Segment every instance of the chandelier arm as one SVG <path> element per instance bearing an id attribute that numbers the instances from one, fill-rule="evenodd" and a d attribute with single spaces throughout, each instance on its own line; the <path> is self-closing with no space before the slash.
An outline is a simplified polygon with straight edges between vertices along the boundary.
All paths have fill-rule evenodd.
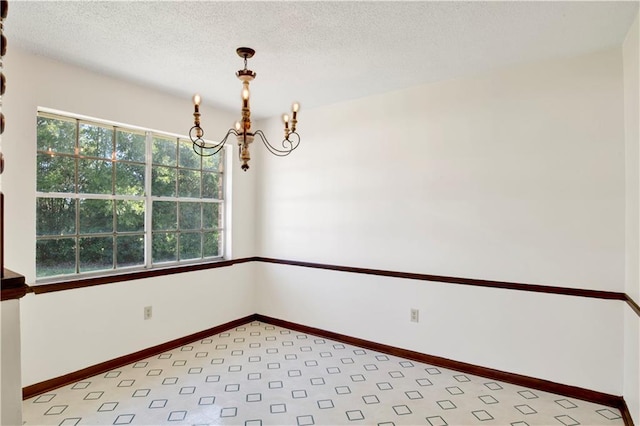
<path id="1" fill-rule="evenodd" d="M 234 128 L 230 128 L 225 136 L 220 143 L 223 144 L 225 144 L 229 136 L 232 134 L 236 136 L 240 135 L 239 134 Z"/>
<path id="2" fill-rule="evenodd" d="M 271 154 L 281 157 L 287 156 L 288 155 L 299 146 L 300 138 L 297 132 L 290 132 L 288 138 L 283 139 L 282 144 L 284 149 L 280 149 L 276 148 L 269 143 L 265 135 L 261 130 L 257 130 L 254 134 L 259 136 L 265 146 Z M 294 141 L 289 138 L 292 136 L 294 136 Z"/>
<path id="3" fill-rule="evenodd" d="M 234 129 L 230 129 L 225 136 L 220 142 L 216 144 L 211 146 L 207 146 L 203 139 L 199 138 L 195 139 L 191 138 L 193 144 L 192 146 L 194 151 L 199 155 L 205 157 L 213 156 L 214 155 L 221 151 L 226 142 L 228 138 L 231 134 L 238 135 Z"/>
<path id="4" fill-rule="evenodd" d="M 200 145 L 197 140 L 196 142 L 193 142 L 193 149 L 196 154 L 202 157 L 207 157 L 212 156 L 218 153 L 222 148 L 225 144 L 218 144 L 214 146 L 208 147 L 209 146 Z"/>

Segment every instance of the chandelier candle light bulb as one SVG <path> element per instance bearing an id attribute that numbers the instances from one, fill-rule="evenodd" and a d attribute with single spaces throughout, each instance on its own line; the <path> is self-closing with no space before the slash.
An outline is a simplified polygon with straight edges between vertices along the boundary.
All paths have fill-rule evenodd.
<path id="1" fill-rule="evenodd" d="M 251 131 L 251 113 L 249 103 L 250 94 L 249 89 L 249 83 L 257 77 L 255 72 L 247 68 L 247 60 L 253 57 L 255 53 L 253 49 L 246 47 L 240 47 L 235 51 L 244 61 L 244 69 L 237 71 L 236 76 L 242 83 L 243 87 L 241 93 L 242 102 L 241 115 L 241 120 L 235 122 L 234 128 L 228 130 L 224 138 L 219 143 L 207 143 L 202 139 L 204 132 L 200 125 L 200 115 L 199 107 L 201 100 L 200 96 L 196 94 L 193 98 L 194 106 L 194 126 L 190 129 L 189 134 L 195 152 L 201 156 L 209 156 L 214 155 L 220 151 L 230 135 L 236 136 L 241 164 L 241 168 L 246 172 L 249 168 L 248 163 L 250 159 L 249 147 L 257 135 L 269 151 L 276 156 L 287 156 L 300 145 L 300 137 L 296 131 L 297 115 L 300 106 L 296 101 L 292 106 L 291 128 L 289 128 L 289 117 L 286 113 L 283 117 L 285 125 L 285 136 L 280 147 L 275 147 L 270 144 L 261 130 Z"/>
<path id="2" fill-rule="evenodd" d="M 298 102 L 294 102 L 292 106 L 292 115 L 291 128 L 291 132 L 295 132 L 297 123 L 297 114 L 300 106 Z"/>
<path id="3" fill-rule="evenodd" d="M 201 102 L 201 98 L 199 94 L 195 94 L 193 97 L 194 109 L 194 114 L 195 134 L 198 139 L 201 139 L 204 133 L 201 127 L 200 126 L 200 116 L 199 107 Z"/>
<path id="4" fill-rule="evenodd" d="M 289 117 L 287 114 L 283 114 L 282 117 L 282 119 L 284 124 L 284 128 L 285 140 L 289 135 L 290 134 L 289 127 Z"/>
<path id="5" fill-rule="evenodd" d="M 248 86 L 249 85 L 248 81 L 246 81 L 242 84 L 244 85 L 241 95 L 243 102 L 243 109 L 248 109 L 249 107 L 249 100 L 250 94 Z"/>

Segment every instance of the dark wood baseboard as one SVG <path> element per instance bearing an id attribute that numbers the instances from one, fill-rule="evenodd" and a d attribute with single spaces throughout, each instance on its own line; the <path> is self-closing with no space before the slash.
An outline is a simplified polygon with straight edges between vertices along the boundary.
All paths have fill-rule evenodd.
<path id="1" fill-rule="evenodd" d="M 625 426 L 634 426 L 634 423 L 631 414 L 624 398 L 620 398 L 622 399 L 621 404 L 622 404 L 619 408 L 622 414 L 623 419 Z"/>
<path id="2" fill-rule="evenodd" d="M 613 407 L 620 410 L 626 426 L 634 425 L 629 409 L 623 397 L 550 381 L 498 370 L 391 346 L 304 325 L 259 314 L 254 314 L 233 321 L 121 357 L 85 368 L 81 370 L 23 388 L 23 399 L 27 399 L 76 382 L 156 355 L 254 321 L 258 321 L 372 350 L 387 354 L 465 373 L 574 398 Z"/>
<path id="3" fill-rule="evenodd" d="M 255 320 L 255 315 L 249 315 L 249 316 L 231 321 L 209 329 L 205 330 L 180 338 L 114 359 L 90 366 L 81 370 L 48 380 L 31 385 L 23 388 L 23 399 L 27 399 L 93 376 L 110 371 L 141 360 L 205 338 L 228 330 Z"/>
<path id="4" fill-rule="evenodd" d="M 569 385 L 562 384 L 513 373 L 506 372 L 463 362 L 426 354 L 370 341 L 279 319 L 256 313 L 255 320 L 301 332 L 388 354 L 436 366 L 491 379 L 561 395 L 613 407 L 619 409 L 622 413 L 626 426 L 634 426 L 627 406 L 622 396 L 618 396 Z"/>

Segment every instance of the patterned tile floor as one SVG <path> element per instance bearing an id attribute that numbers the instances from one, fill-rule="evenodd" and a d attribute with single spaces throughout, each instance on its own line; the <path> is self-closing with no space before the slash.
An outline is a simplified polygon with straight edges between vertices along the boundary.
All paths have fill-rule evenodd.
<path id="1" fill-rule="evenodd" d="M 260 425 L 438 425 L 624 425 L 620 412 L 616 409 L 423 364 L 258 322 L 252 323 L 24 401 L 23 419 L 25 425 L 96 425 L 227 424 L 253 426 Z"/>

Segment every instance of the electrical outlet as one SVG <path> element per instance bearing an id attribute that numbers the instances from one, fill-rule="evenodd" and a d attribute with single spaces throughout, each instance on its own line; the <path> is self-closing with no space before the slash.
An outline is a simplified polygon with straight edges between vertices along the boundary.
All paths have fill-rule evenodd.
<path id="1" fill-rule="evenodd" d="M 144 308 L 144 320 L 146 320 L 151 319 L 152 315 L 152 306 L 147 306 L 145 307 Z"/>
<path id="2" fill-rule="evenodd" d="M 418 323 L 419 321 L 419 310 L 414 308 L 411 308 L 410 313 L 410 321 L 413 322 Z"/>

